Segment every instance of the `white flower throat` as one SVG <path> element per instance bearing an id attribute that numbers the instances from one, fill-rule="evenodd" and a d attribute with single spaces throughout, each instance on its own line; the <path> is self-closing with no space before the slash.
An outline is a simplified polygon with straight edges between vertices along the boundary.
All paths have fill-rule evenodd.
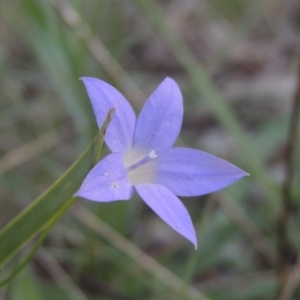
<path id="1" fill-rule="evenodd" d="M 154 175 L 155 173 L 153 159 L 154 161 L 157 157 L 155 150 L 151 150 L 148 154 L 145 155 L 145 151 L 140 150 L 131 148 L 124 157 L 124 164 L 127 171 L 127 174 L 132 185 L 144 183 L 154 183 Z"/>

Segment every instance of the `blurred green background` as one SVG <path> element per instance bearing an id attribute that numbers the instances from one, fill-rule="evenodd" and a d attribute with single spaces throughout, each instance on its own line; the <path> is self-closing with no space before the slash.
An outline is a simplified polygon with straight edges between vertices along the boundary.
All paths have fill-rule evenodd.
<path id="1" fill-rule="evenodd" d="M 217 300 L 300 299 L 298 254 L 300 243 L 300 188 L 296 183 L 292 187 L 292 214 L 286 225 L 288 244 L 286 251 L 278 255 L 281 240 L 278 236 L 278 220 L 282 205 L 281 187 L 285 177 L 285 148 L 292 104 L 296 88 L 300 25 L 300 2 L 296 0 L 187 0 L 183 1 L 159 0 L 12 0 L 0 2 L 0 226 L 2 228 L 57 179 L 79 156 L 95 136 L 97 128 L 88 97 L 79 78 L 83 76 L 98 77 L 117 87 L 127 98 L 138 112 L 149 95 L 166 76 L 172 77 L 179 85 L 184 96 L 185 112 L 180 143 L 212 153 L 237 165 L 252 174 L 224 191 L 205 196 L 182 200 L 191 214 L 197 231 L 199 243 L 198 250 L 167 226 L 136 197 L 130 201 L 100 204 L 79 200 L 80 210 L 70 210 L 54 227 L 32 261 L 15 279 L 0 289 L 0 299 L 26 300 L 45 299 L 156 299 L 208 299 Z M 0 277 L 5 277 L 26 255 L 32 247 L 31 242 L 1 270 Z M 282 289 L 278 265 L 283 261 L 287 268 L 287 283 Z M 295 171 L 294 182 L 299 182 L 300 159 L 294 161 Z M 104 149 L 103 156 L 109 151 Z"/>

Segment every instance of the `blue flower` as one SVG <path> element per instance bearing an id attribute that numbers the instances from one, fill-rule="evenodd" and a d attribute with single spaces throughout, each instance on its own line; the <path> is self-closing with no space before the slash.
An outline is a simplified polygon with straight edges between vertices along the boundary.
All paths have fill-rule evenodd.
<path id="1" fill-rule="evenodd" d="M 246 175 L 247 173 L 220 158 L 195 149 L 173 146 L 180 132 L 183 116 L 183 102 L 180 90 L 174 80 L 167 78 L 162 82 L 149 98 L 145 104 L 137 119 L 131 106 L 124 96 L 113 87 L 105 82 L 95 78 L 83 77 L 83 81 L 92 104 L 99 128 L 103 124 L 105 117 L 111 108 L 115 108 L 115 113 L 108 127 L 105 138 L 105 142 L 112 153 L 96 164 L 86 177 L 76 195 L 92 201 L 107 202 L 119 200 L 130 200 L 135 189 L 145 203 L 171 227 L 193 243 L 197 249 L 197 240 L 195 230 L 188 212 L 177 196 L 198 196 L 219 190 L 231 184 Z"/>

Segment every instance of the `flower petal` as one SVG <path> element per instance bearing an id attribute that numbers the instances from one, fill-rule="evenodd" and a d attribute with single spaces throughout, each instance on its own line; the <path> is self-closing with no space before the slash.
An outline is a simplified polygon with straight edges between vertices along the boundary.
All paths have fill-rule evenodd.
<path id="1" fill-rule="evenodd" d="M 157 159 L 151 163 L 155 163 L 155 182 L 165 185 L 170 191 L 179 196 L 193 196 L 207 194 L 221 189 L 229 185 L 248 174 L 242 170 L 222 159 L 199 150 L 188 148 L 177 147 L 165 150 L 159 153 Z"/>
<path id="2" fill-rule="evenodd" d="M 96 165 L 88 174 L 75 196 L 83 197 L 89 200 L 101 202 L 108 202 L 118 200 L 127 200 L 131 198 L 133 194 L 133 188 L 127 176 L 127 173 L 124 167 L 122 155 L 119 153 L 111 153 Z"/>
<path id="3" fill-rule="evenodd" d="M 182 96 L 179 88 L 175 81 L 170 78 L 166 78 L 158 87 L 149 98 L 145 104 L 137 120 L 134 139 L 133 147 L 143 149 L 147 152 L 153 150 L 157 151 L 169 148 L 173 145 L 177 138 L 181 129 L 183 114 L 183 105 Z"/>
<path id="4" fill-rule="evenodd" d="M 109 84 L 99 79 L 88 77 L 83 77 L 82 79 L 84 83 L 92 105 L 96 118 L 98 126 L 101 127 L 110 109 L 114 107 L 115 109 L 115 113 L 108 127 L 106 136 L 105 137 L 105 141 L 107 145 L 112 152 L 116 152 L 125 153 L 130 148 L 132 143 L 136 119 L 134 111 L 129 103 L 122 94 Z"/>
<path id="5" fill-rule="evenodd" d="M 194 227 L 188 212 L 182 203 L 172 192 L 162 185 L 158 184 L 141 184 L 135 186 L 137 191 L 140 196 L 153 211 L 160 217 L 170 226 L 176 231 L 192 242 L 197 249 L 197 239 Z"/>

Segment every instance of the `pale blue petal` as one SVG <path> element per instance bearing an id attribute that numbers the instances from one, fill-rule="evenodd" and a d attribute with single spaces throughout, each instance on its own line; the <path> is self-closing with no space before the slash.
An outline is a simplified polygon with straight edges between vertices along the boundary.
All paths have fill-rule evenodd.
<path id="1" fill-rule="evenodd" d="M 172 192 L 162 185 L 158 184 L 142 184 L 134 186 L 140 196 L 149 207 L 170 226 L 176 231 L 192 242 L 197 249 L 197 239 L 194 227 L 192 221 L 188 212 L 185 207 L 182 203 Z"/>
<path id="2" fill-rule="evenodd" d="M 133 188 L 127 176 L 126 171 L 124 167 L 122 155 L 119 153 L 111 153 L 101 161 L 89 172 L 77 193 L 75 195 L 89 200 L 101 202 L 108 202 L 118 200 L 127 200 L 131 198 L 133 194 Z"/>
<path id="3" fill-rule="evenodd" d="M 132 143 L 136 119 L 135 114 L 130 104 L 120 92 L 106 82 L 95 78 L 83 77 L 82 79 L 84 83 L 92 105 L 96 118 L 98 126 L 101 127 L 110 109 L 115 107 L 115 113 L 108 127 L 106 136 L 105 137 L 105 141 L 107 145 L 112 152 L 116 152 L 125 153 L 130 148 Z"/>
<path id="4" fill-rule="evenodd" d="M 172 147 L 178 136 L 181 128 L 183 115 L 183 105 L 182 96 L 179 88 L 175 81 L 170 78 L 166 78 L 158 87 L 149 98 L 145 104 L 137 120 L 134 139 L 133 147 L 147 151 L 153 150 L 158 151 Z"/>
<path id="5" fill-rule="evenodd" d="M 151 169 L 155 168 L 155 182 L 164 185 L 175 194 L 179 196 L 195 196 L 210 193 L 221 189 L 233 183 L 248 174 L 242 170 L 224 160 L 210 154 L 195 149 L 178 147 L 165 150 L 159 153 L 157 158 L 154 162 L 155 166 Z"/>

